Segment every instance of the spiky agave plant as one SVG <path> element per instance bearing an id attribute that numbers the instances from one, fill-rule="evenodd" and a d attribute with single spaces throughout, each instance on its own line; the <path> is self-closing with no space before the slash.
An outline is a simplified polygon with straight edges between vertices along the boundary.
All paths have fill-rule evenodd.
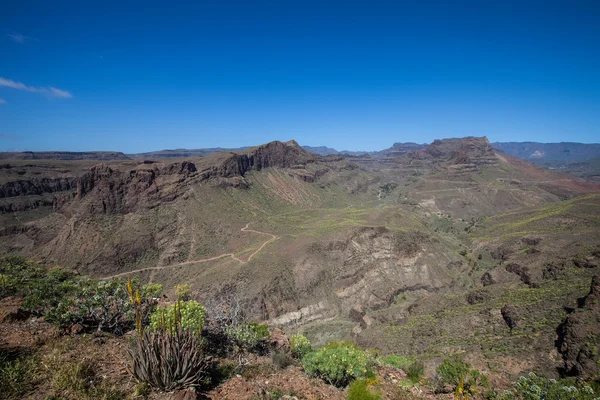
<path id="1" fill-rule="evenodd" d="M 193 387 L 201 385 L 208 376 L 209 363 L 202 352 L 200 338 L 189 330 L 185 330 L 180 327 L 170 332 L 166 331 L 153 332 L 145 331 L 141 336 L 136 338 L 136 344 L 129 350 L 132 360 L 129 367 L 132 374 L 138 381 L 145 382 L 154 387 L 167 391 Z"/>

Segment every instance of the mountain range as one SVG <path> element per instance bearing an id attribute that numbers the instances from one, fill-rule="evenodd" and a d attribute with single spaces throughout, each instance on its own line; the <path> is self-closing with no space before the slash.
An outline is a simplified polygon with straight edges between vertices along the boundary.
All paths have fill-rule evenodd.
<path id="1" fill-rule="evenodd" d="M 138 276 L 143 282 L 159 282 L 172 292 L 178 283 L 190 283 L 195 297 L 202 301 L 232 290 L 255 305 L 249 312 L 254 318 L 290 332 L 302 332 L 318 345 L 334 339 L 350 339 L 383 352 L 419 357 L 432 365 L 445 354 L 463 354 L 474 366 L 506 381 L 534 368 L 578 374 L 599 374 L 598 355 L 585 350 L 589 344 L 576 333 L 596 329 L 583 319 L 569 334 L 561 331 L 569 310 L 576 309 L 577 299 L 587 294 L 600 261 L 600 183 L 538 166 L 511 154 L 517 152 L 522 157 L 544 151 L 544 156 L 580 161 L 595 154 L 592 145 L 565 144 L 532 146 L 490 143 L 484 136 L 437 140 L 427 145 L 400 142 L 381 152 L 349 155 L 333 153 L 327 148 L 303 148 L 294 141 L 272 142 L 252 148 L 185 150 L 123 156 L 103 161 L 24 158 L 5 159 L 0 166 L 0 254 L 25 256 L 99 278 Z M 568 352 L 556 342 L 568 343 Z"/>

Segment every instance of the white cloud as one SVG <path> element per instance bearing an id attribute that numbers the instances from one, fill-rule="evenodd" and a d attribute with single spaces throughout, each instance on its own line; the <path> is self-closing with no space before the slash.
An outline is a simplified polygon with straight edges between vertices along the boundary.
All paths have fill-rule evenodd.
<path id="1" fill-rule="evenodd" d="M 18 33 L 13 33 L 5 35 L 14 43 L 23 44 L 27 42 L 40 42 L 40 40 L 35 38 Z"/>
<path id="2" fill-rule="evenodd" d="M 6 35 L 10 38 L 10 39 L 16 43 L 25 43 L 25 42 L 28 38 L 24 35 L 17 33 L 14 33 Z"/>
<path id="3" fill-rule="evenodd" d="M 0 99 L 0 104 L 6 104 L 7 103 L 6 100 L 5 100 L 1 98 Z"/>
<path id="4" fill-rule="evenodd" d="M 14 81 L 0 77 L 0 87 L 7 87 L 19 90 L 42 94 L 50 97 L 63 98 L 71 98 L 73 97 L 71 93 L 67 91 L 50 86 L 51 87 L 38 87 L 28 86 L 20 82 Z"/>

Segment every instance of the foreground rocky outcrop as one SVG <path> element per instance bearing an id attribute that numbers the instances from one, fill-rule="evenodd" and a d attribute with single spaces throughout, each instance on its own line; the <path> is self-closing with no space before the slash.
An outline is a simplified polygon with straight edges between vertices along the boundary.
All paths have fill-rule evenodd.
<path id="1" fill-rule="evenodd" d="M 570 314 L 557 329 L 558 336 L 557 345 L 564 360 L 564 374 L 577 376 L 586 379 L 600 376 L 600 359 L 599 355 L 600 345 L 600 276 L 593 277 L 589 294 L 580 300 L 580 307 Z"/>

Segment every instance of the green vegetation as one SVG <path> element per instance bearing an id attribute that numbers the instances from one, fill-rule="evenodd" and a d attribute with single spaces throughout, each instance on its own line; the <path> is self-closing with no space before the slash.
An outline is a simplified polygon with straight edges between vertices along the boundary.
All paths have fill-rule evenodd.
<path id="1" fill-rule="evenodd" d="M 33 357 L 29 355 L 12 354 L 4 351 L 0 353 L 0 399 L 15 399 L 20 398 L 31 391 L 35 388 L 37 367 L 37 360 Z"/>
<path id="2" fill-rule="evenodd" d="M 15 295 L 24 296 L 24 309 L 42 315 L 53 309 L 75 291 L 78 280 L 74 273 L 62 269 L 58 267 L 49 268 L 32 261 L 27 261 L 19 257 L 8 257 L 0 260 L 0 273 L 3 277 L 0 283 L 0 298 Z"/>
<path id="3" fill-rule="evenodd" d="M 144 382 L 155 388 L 168 391 L 185 388 L 198 386 L 207 381 L 209 365 L 202 351 L 201 341 L 191 329 L 184 329 L 181 325 L 176 327 L 175 331 L 145 332 L 142 336 L 137 338 L 135 346 L 130 352 L 132 360 L 131 373 L 139 382 Z"/>
<path id="4" fill-rule="evenodd" d="M 405 372 L 406 372 L 409 379 L 413 384 L 416 384 L 420 382 L 424 375 L 424 365 L 423 363 L 419 361 L 415 361 L 406 367 Z"/>
<path id="5" fill-rule="evenodd" d="M 443 384 L 447 384 L 452 386 L 455 399 L 460 400 L 467 400 L 474 395 L 483 392 L 489 385 L 486 376 L 481 374 L 478 370 L 472 369 L 469 364 L 458 358 L 444 360 L 437 370 Z"/>
<path id="6" fill-rule="evenodd" d="M 162 294 L 163 290 L 163 285 L 156 283 L 148 283 L 142 286 L 141 295 L 144 298 L 156 298 L 160 296 Z"/>
<path id="7" fill-rule="evenodd" d="M 292 353 L 296 358 L 302 359 L 304 356 L 313 351 L 311 342 L 302 334 L 295 334 L 290 339 L 290 345 Z"/>
<path id="8" fill-rule="evenodd" d="M 369 376 L 373 373 L 374 359 L 369 353 L 361 350 L 355 345 L 349 342 L 332 342 L 314 352 L 305 355 L 302 361 L 304 368 L 309 375 L 321 378 L 327 382 L 336 386 L 345 386 L 355 379 Z"/>
<path id="9" fill-rule="evenodd" d="M 513 384 L 514 390 L 507 390 L 500 393 L 494 393 L 491 397 L 496 400 L 594 400 L 599 397 L 591 386 L 577 383 L 572 379 L 570 380 L 566 379 L 560 380 L 550 379 L 531 373 L 527 376 L 522 376 Z"/>
<path id="10" fill-rule="evenodd" d="M 150 327 L 156 331 L 175 331 L 179 327 L 185 330 L 189 330 L 198 335 L 200 335 L 206 319 L 206 309 L 195 300 L 178 301 L 169 306 L 163 307 L 159 307 L 150 315 Z"/>
<path id="11" fill-rule="evenodd" d="M 231 340 L 233 341 L 236 351 L 241 353 L 257 351 L 259 352 L 265 347 L 266 342 L 270 335 L 267 325 L 254 323 L 250 323 L 246 324 L 243 324 L 236 329 L 231 327 L 226 330 Z"/>
<path id="12" fill-rule="evenodd" d="M 4 274 L 1 297 L 16 295 L 24 297 L 23 309 L 42 317 L 60 327 L 69 327 L 75 324 L 81 324 L 85 329 L 106 331 L 117 334 L 121 334 L 135 327 L 136 310 L 128 289 L 127 281 L 120 279 L 114 279 L 99 281 L 80 276 L 59 267 L 48 268 L 37 263 L 14 257 L 10 257 L 0 260 L 0 273 Z M 146 299 L 139 298 L 141 318 L 145 318 L 153 307 Z M 141 289 L 145 294 L 159 290 L 155 287 L 150 289 Z M 137 279 L 132 285 L 139 287 Z"/>
<path id="13" fill-rule="evenodd" d="M 391 354 L 393 355 L 388 355 L 382 358 L 380 361 L 383 365 L 388 365 L 396 368 L 405 369 L 410 365 L 415 362 L 414 357 L 401 356 Z"/>
<path id="14" fill-rule="evenodd" d="M 349 384 L 348 393 L 346 399 L 349 400 L 380 400 L 381 398 L 380 394 L 376 391 L 371 388 L 370 381 L 369 379 L 357 379 Z"/>
<path id="15" fill-rule="evenodd" d="M 187 284 L 176 285 L 176 295 L 179 300 L 181 300 L 186 301 L 190 299 L 191 293 L 191 285 Z"/>
<path id="16" fill-rule="evenodd" d="M 43 357 L 41 364 L 45 368 L 41 373 L 50 383 L 52 394 L 48 399 L 83 400 L 125 400 L 126 396 L 122 391 L 112 386 L 107 382 L 97 372 L 98 368 L 98 364 L 95 359 L 85 357 L 76 361 L 71 359 L 59 349 L 54 349 L 53 352 Z"/>

